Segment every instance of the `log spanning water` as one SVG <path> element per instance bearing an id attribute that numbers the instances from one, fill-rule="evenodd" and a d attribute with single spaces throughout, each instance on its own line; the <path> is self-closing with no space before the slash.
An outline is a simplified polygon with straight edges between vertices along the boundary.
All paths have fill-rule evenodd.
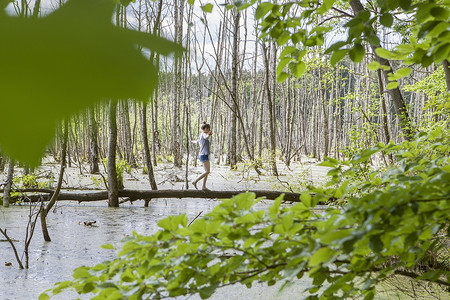
<path id="1" fill-rule="evenodd" d="M 146 206 L 151 199 L 160 198 L 195 198 L 218 199 L 227 199 L 241 193 L 251 192 L 256 194 L 256 197 L 263 197 L 266 199 L 273 200 L 284 194 L 284 200 L 291 202 L 300 202 L 300 193 L 259 190 L 235 191 L 212 191 L 190 190 L 119 190 L 119 197 L 127 199 L 121 203 L 128 201 L 145 200 Z M 71 191 L 61 191 L 58 197 L 58 201 L 69 200 L 81 202 L 88 202 L 106 200 L 108 199 L 108 191 L 81 191 L 77 192 Z M 54 190 L 48 189 L 23 189 L 15 191 L 16 192 L 22 193 L 21 200 L 32 202 L 47 201 L 54 192 Z M 29 193 L 39 193 L 32 195 L 26 195 Z M 1 189 L 0 193 L 4 193 Z"/>

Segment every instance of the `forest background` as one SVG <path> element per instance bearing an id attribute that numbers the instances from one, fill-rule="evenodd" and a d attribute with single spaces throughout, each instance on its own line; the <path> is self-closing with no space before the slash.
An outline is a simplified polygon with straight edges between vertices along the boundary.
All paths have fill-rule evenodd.
<path id="1" fill-rule="evenodd" d="M 163 243 L 166 250 L 179 247 L 176 241 L 168 244 L 167 235 L 186 240 L 195 239 L 198 233 L 220 240 L 219 249 L 226 246 L 248 255 L 247 260 L 227 260 L 226 253 L 219 257 L 228 277 L 210 277 L 213 285 L 205 287 L 205 276 L 190 269 L 168 268 L 168 272 L 183 272 L 171 283 L 163 273 L 144 275 L 165 278 L 152 287 L 130 286 L 122 283 L 141 279 L 121 260 L 98 266 L 90 271 L 104 271 L 118 266 L 126 279 L 118 286 L 101 286 L 106 277 L 95 277 L 84 268 L 75 272 L 75 282 L 60 284 L 53 292 L 72 286 L 83 292 L 129 291 L 137 287 L 141 293 L 176 295 L 199 291 L 202 296 L 209 297 L 219 284 L 239 281 L 248 284 L 257 279 L 270 282 L 292 276 L 302 277 L 306 270 L 317 282 L 310 292 L 331 296 L 353 295 L 360 292 L 369 299 L 375 295 L 374 284 L 392 274 L 448 285 L 449 272 L 441 251 L 448 248 L 447 242 L 432 243 L 431 236 L 448 234 L 448 151 L 447 130 L 449 75 L 448 60 L 448 8 L 446 3 L 399 1 L 368 2 L 366 8 L 358 1 L 351 0 L 348 4 L 335 1 L 286 3 L 260 3 L 253 13 L 261 22 L 252 46 L 247 37 L 246 17 L 252 8 L 228 6 L 219 14 L 221 20 L 213 35 L 205 14 L 221 6 L 202 5 L 200 23 L 196 21 L 192 3 L 178 2 L 165 7 L 163 2 L 140 1 L 130 5 L 119 5 L 114 14 L 116 27 L 172 37 L 190 51 L 178 51 L 171 63 L 157 54 L 169 54 L 170 43 L 147 54 L 150 62 L 161 70 L 149 105 L 114 95 L 121 101 L 94 105 L 86 112 L 65 121 L 55 142 L 48 150 L 64 164 L 67 149 L 69 161 L 90 162 L 92 172 L 98 172 L 99 157 L 107 157 L 110 206 L 118 206 L 112 180 L 117 178 L 116 155 L 129 166 L 135 167 L 143 159 L 151 176 L 150 156 L 154 165 L 163 160 L 170 161 L 178 168 L 189 161 L 189 141 L 195 137 L 199 123 L 206 118 L 215 129 L 215 155 L 234 169 L 240 161 L 247 161 L 256 172 L 266 168 L 274 177 L 278 174 L 276 160 L 281 158 L 286 165 L 304 155 L 326 160 L 323 165 L 332 166 L 330 188 L 310 190 L 316 197 L 302 196 L 302 205 L 280 210 L 281 198 L 266 217 L 246 213 L 235 223 L 256 226 L 270 221 L 277 240 L 273 241 L 268 231 L 261 230 L 258 239 L 243 232 L 200 232 L 201 223 L 217 224 L 218 212 L 204 219 L 186 233 L 186 220 L 181 217 L 160 221 L 163 231 L 148 239 L 136 236 L 138 242 Z M 409 221 L 418 215 L 417 229 L 402 229 L 403 238 L 394 239 L 395 233 L 386 223 L 375 223 L 368 214 L 379 217 L 380 202 L 392 206 L 390 224 L 402 214 L 408 214 Z M 317 218 L 307 209 L 319 201 L 329 201 L 337 198 L 348 204 L 343 211 L 330 209 L 327 221 L 320 223 L 320 217 L 307 226 L 298 217 Z M 281 255 L 278 243 L 285 233 L 285 240 L 300 238 L 299 244 L 310 243 L 308 252 L 289 257 Z M 39 154 L 29 156 L 23 150 L 13 153 L 20 147 L 1 136 L 3 150 L 32 165 Z M 32 10 L 28 3 L 21 1 L 10 6 L 21 17 L 38 17 L 40 9 Z M 267 252 L 256 255 L 247 251 L 258 240 L 272 241 L 274 245 L 260 248 Z M 438 268 L 419 273 L 424 259 L 430 264 L 430 251 L 437 254 Z M 188 258 L 201 248 L 214 258 L 215 253 L 206 242 L 183 251 Z M 241 204 L 232 202 L 245 211 L 253 200 L 250 196 L 240 196 Z M 327 236 L 323 226 L 330 226 L 340 233 L 336 236 Z M 234 241 L 237 235 L 248 240 L 237 250 Z M 381 164 L 386 173 L 373 172 L 368 168 Z M 31 134 L 18 124 L 17 131 L 32 140 Z M 335 217 L 342 212 L 350 219 L 334 223 Z M 138 251 L 129 249 L 124 252 L 131 261 Z M 325 279 L 331 284 L 325 291 L 319 289 Z M 208 261 L 202 265 L 210 272 L 217 273 L 217 269 L 208 266 Z M 166 260 L 162 252 L 153 254 L 157 260 Z M 365 199 L 371 206 L 362 207 L 358 199 Z M 367 272 L 362 289 L 360 281 L 363 272 Z M 357 259 L 341 260 L 341 255 L 352 258 L 356 253 Z M 42 135 L 52 135 L 50 125 Z M 151 149 L 146 140 L 150 132 L 152 143 Z M 421 191 L 413 183 L 422 180 Z M 242 271 L 238 268 L 253 268 L 259 263 L 257 269 Z M 169 27 L 161 26 L 166 15 Z M 60 11 L 67 13 L 71 6 L 67 5 Z M 333 40 L 326 40 L 324 36 L 331 33 Z M 270 258 L 272 251 L 282 256 Z M 355 179 L 361 186 L 350 186 Z M 151 129 L 147 131 L 147 112 Z M 402 188 L 401 196 L 392 192 Z M 213 52 L 205 52 L 207 43 Z M 15 133 L 15 127 L 3 131 Z M 323 15 L 329 11 L 336 13 L 329 16 Z M 380 198 L 380 192 L 390 196 Z M 42 148 L 41 141 L 33 141 Z M 289 261 L 281 263 L 269 259 Z M 307 19 L 309 23 L 296 22 Z"/>

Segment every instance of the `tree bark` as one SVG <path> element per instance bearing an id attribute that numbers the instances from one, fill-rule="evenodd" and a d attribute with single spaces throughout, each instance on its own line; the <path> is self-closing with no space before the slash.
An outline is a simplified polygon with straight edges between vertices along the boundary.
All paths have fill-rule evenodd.
<path id="1" fill-rule="evenodd" d="M 67 147 L 68 141 L 68 120 L 66 119 L 64 123 L 64 129 L 63 144 L 61 152 L 61 159 L 60 172 L 58 180 L 57 186 L 48 203 L 45 207 L 42 204 L 40 214 L 41 225 L 44 241 L 51 241 L 46 222 L 46 218 L 48 214 L 58 199 L 62 185 L 63 177 L 66 166 Z"/>
<path id="2" fill-rule="evenodd" d="M 41 0 L 36 0 L 33 8 L 33 12 L 32 16 L 33 18 L 37 18 L 39 15 Z"/>
<path id="3" fill-rule="evenodd" d="M 122 129 L 124 145 L 123 149 L 124 157 L 125 161 L 133 168 L 137 168 L 136 159 L 133 152 L 133 144 L 131 128 L 129 113 L 129 105 L 128 100 L 122 100 L 124 101 L 120 101 L 122 110 L 122 116 L 121 114 L 123 126 Z"/>
<path id="4" fill-rule="evenodd" d="M 143 200 L 162 198 L 179 198 L 177 199 L 188 198 L 217 199 L 227 199 L 239 194 L 248 192 L 256 194 L 256 197 L 264 197 L 269 200 L 274 200 L 284 194 L 284 201 L 299 202 L 301 193 L 286 192 L 265 190 L 252 190 L 230 191 L 212 191 L 190 190 L 171 190 L 118 190 L 118 197 L 128 198 L 128 201 Z M 96 192 L 60 192 L 57 201 L 70 201 L 87 202 L 108 200 L 109 191 L 100 191 Z M 39 202 L 42 196 L 45 200 L 49 199 L 54 191 L 48 190 L 32 189 L 34 193 L 41 191 L 40 192 L 48 195 L 32 195 L 28 197 L 32 201 Z"/>
<path id="5" fill-rule="evenodd" d="M 277 168 L 276 163 L 276 146 L 275 125 L 275 121 L 273 113 L 274 109 L 273 108 L 273 102 L 271 90 L 270 85 L 270 79 L 269 68 L 270 64 L 266 46 L 264 42 L 262 44 L 264 57 L 266 68 L 266 84 L 265 84 L 267 100 L 269 114 L 270 144 L 270 155 L 269 159 L 273 176 L 278 176 Z"/>
<path id="6" fill-rule="evenodd" d="M 229 151 L 230 161 L 230 165 L 231 169 L 237 169 L 237 110 L 239 109 L 238 104 L 238 80 L 239 54 L 238 50 L 239 44 L 239 23 L 240 15 L 239 11 L 235 10 L 233 12 L 234 18 L 233 37 L 232 54 L 231 69 L 232 67 L 231 90 L 232 106 L 230 128 Z"/>
<path id="7" fill-rule="evenodd" d="M 450 68 L 449 61 L 447 60 L 445 60 L 442 62 L 446 79 L 446 82 L 447 90 L 450 91 Z"/>
<path id="8" fill-rule="evenodd" d="M 11 198 L 11 192 L 14 174 L 14 165 L 15 163 L 13 159 L 11 157 L 9 160 L 8 171 L 6 179 L 5 192 L 4 190 L 3 201 L 3 207 L 9 207 L 10 202 Z"/>
<path id="9" fill-rule="evenodd" d="M 143 102 L 142 104 L 141 117 L 141 127 L 142 141 L 144 149 L 144 153 L 145 161 L 147 167 L 147 171 L 149 179 L 150 187 L 151 185 L 152 190 L 157 190 L 157 186 L 156 181 L 154 175 L 153 166 L 152 166 L 150 150 L 148 142 L 147 125 L 147 103 Z"/>
<path id="10" fill-rule="evenodd" d="M 91 174 L 95 174 L 99 173 L 99 162 L 98 139 L 98 126 L 97 122 L 95 118 L 95 109 L 91 107 L 88 111 L 89 119 L 89 133 L 90 137 L 89 142 L 90 150 L 89 154 L 90 168 L 90 172 Z"/>
<path id="11" fill-rule="evenodd" d="M 174 166 L 178 168 L 182 166 L 182 161 L 181 144 L 180 140 L 182 139 L 180 123 L 180 107 L 182 95 L 182 56 L 175 56 L 174 62 L 175 82 L 175 94 L 173 98 L 172 126 L 172 130 L 171 134 L 172 138 L 172 149 Z M 175 3 L 174 17 L 175 19 L 175 43 L 182 43 L 183 26 L 183 12 L 184 0 L 176 0 Z"/>
<path id="12" fill-rule="evenodd" d="M 118 191 L 119 189 L 117 174 L 116 163 L 117 132 L 117 123 L 116 118 L 117 102 L 114 100 L 110 100 L 109 107 L 109 142 L 107 163 L 108 183 L 108 197 L 109 203 L 107 204 L 111 207 L 119 207 Z"/>

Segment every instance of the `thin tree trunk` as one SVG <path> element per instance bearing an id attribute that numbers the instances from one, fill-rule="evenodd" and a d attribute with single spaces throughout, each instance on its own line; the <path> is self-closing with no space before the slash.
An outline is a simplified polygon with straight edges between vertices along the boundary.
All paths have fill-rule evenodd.
<path id="1" fill-rule="evenodd" d="M 445 59 L 442 64 L 443 64 L 444 71 L 446 79 L 446 82 L 447 90 L 450 91 L 450 68 L 449 61 Z"/>
<path id="2" fill-rule="evenodd" d="M 123 112 L 122 114 L 123 126 L 122 128 L 123 132 L 124 148 L 123 146 L 124 157 L 127 162 L 131 167 L 135 168 L 137 167 L 136 160 L 136 159 L 133 152 L 133 146 L 130 122 L 128 100 L 123 100 L 125 101 L 121 101 L 122 105 Z"/>
<path id="3" fill-rule="evenodd" d="M 182 95 L 182 57 L 176 56 L 174 60 L 175 86 L 175 94 L 173 98 L 172 126 L 172 130 L 171 134 L 172 138 L 172 148 L 174 167 L 181 167 L 182 163 L 181 144 L 180 140 L 182 139 L 180 125 L 180 106 Z M 175 24 L 175 42 L 180 43 L 182 42 L 182 35 L 183 31 L 182 27 L 183 19 L 183 8 L 184 0 L 175 1 L 175 8 L 174 12 Z"/>
<path id="4" fill-rule="evenodd" d="M 146 163 L 148 174 L 150 186 L 151 186 L 152 190 L 157 190 L 157 185 L 155 180 L 153 167 L 151 161 L 150 149 L 149 148 L 147 130 L 147 103 L 143 102 L 142 104 L 141 117 L 141 129 L 142 139 L 144 150 L 145 163 Z"/>
<path id="5" fill-rule="evenodd" d="M 269 114 L 270 142 L 270 155 L 269 159 L 273 176 L 278 176 L 277 168 L 276 163 L 276 148 L 275 125 L 275 121 L 273 113 L 273 107 L 272 96 L 270 88 L 270 78 L 269 68 L 270 64 L 269 61 L 268 52 L 264 42 L 262 44 L 264 57 L 266 68 L 266 91 L 268 107 Z"/>
<path id="6" fill-rule="evenodd" d="M 98 139 L 98 126 L 97 122 L 95 118 L 95 109 L 91 107 L 88 111 L 89 119 L 89 130 L 90 140 L 89 138 L 90 146 L 90 153 L 89 157 L 90 165 L 90 172 L 91 174 L 95 174 L 99 173 L 99 162 Z"/>
<path id="7" fill-rule="evenodd" d="M 8 171 L 6 179 L 6 183 L 4 192 L 3 197 L 3 207 L 9 207 L 11 196 L 11 192 L 14 174 L 14 167 L 15 163 L 13 159 L 11 157 L 9 160 Z"/>
<path id="8" fill-rule="evenodd" d="M 37 18 L 39 14 L 40 8 L 41 0 L 36 0 L 33 8 L 33 12 L 32 16 L 33 18 Z"/>
<path id="9" fill-rule="evenodd" d="M 118 195 L 119 185 L 117 176 L 116 163 L 117 132 L 117 123 L 116 119 L 117 103 L 115 100 L 111 100 L 109 104 L 109 142 L 107 163 L 108 183 L 108 206 L 113 207 L 119 207 L 119 200 Z"/>
<path id="10" fill-rule="evenodd" d="M 234 17 L 233 37 L 232 56 L 232 62 L 231 60 L 232 68 L 231 90 L 232 106 L 233 108 L 231 112 L 230 133 L 229 153 L 230 159 L 230 165 L 231 169 L 236 169 L 237 167 L 237 121 L 238 99 L 238 75 L 239 59 L 238 55 L 239 31 L 239 24 L 240 14 L 237 10 L 233 11 Z"/>
<path id="11" fill-rule="evenodd" d="M 68 143 L 68 131 L 69 123 L 67 118 L 64 123 L 63 146 L 62 144 L 61 157 L 60 172 L 57 185 L 55 191 L 51 197 L 50 201 L 45 207 L 41 205 L 40 217 L 43 236 L 45 241 L 51 241 L 46 222 L 46 218 L 48 214 L 58 199 L 62 185 L 63 177 L 66 166 L 67 147 Z"/>

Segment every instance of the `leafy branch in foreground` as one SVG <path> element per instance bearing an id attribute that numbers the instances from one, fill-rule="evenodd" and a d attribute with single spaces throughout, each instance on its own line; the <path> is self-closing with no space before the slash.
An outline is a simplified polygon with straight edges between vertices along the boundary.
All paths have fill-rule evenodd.
<path id="1" fill-rule="evenodd" d="M 251 287 L 254 282 L 266 282 L 269 286 L 283 280 L 285 285 L 303 277 L 312 278 L 308 299 L 340 299 L 362 295 L 366 299 L 372 299 L 376 293 L 376 285 L 395 274 L 423 281 L 437 283 L 448 290 L 450 286 L 450 268 L 444 264 L 427 264 L 432 250 L 438 261 L 444 262 L 449 259 L 439 255 L 443 247 L 448 247 L 450 215 L 450 168 L 448 155 L 450 148 L 448 129 L 444 126 L 420 136 L 415 140 L 398 145 L 381 145 L 364 151 L 350 161 L 343 163 L 329 159 L 326 164 L 332 167 L 329 173 L 331 180 L 328 187 L 309 190 L 301 196 L 302 202 L 291 206 L 282 204 L 282 196 L 266 211 L 253 209 L 258 200 L 252 193 L 242 194 L 222 202 L 210 213 L 188 226 L 186 215 L 172 216 L 159 221 L 160 230 L 152 236 L 135 235 L 123 247 L 117 259 L 91 267 L 81 267 L 74 270 L 73 280 L 58 283 L 46 293 L 57 294 L 68 289 L 75 289 L 79 294 L 94 293 L 96 299 L 116 298 L 140 299 L 144 298 L 155 299 L 197 293 L 203 298 L 209 298 L 218 287 L 239 283 Z M 381 172 L 367 173 L 363 181 L 354 181 L 355 176 L 370 158 L 382 152 L 391 152 L 397 156 L 397 164 Z M 336 197 L 344 204 L 340 207 L 330 207 L 320 214 L 312 209 L 317 202 Z M 44 292 L 40 299 L 49 298 Z"/>

